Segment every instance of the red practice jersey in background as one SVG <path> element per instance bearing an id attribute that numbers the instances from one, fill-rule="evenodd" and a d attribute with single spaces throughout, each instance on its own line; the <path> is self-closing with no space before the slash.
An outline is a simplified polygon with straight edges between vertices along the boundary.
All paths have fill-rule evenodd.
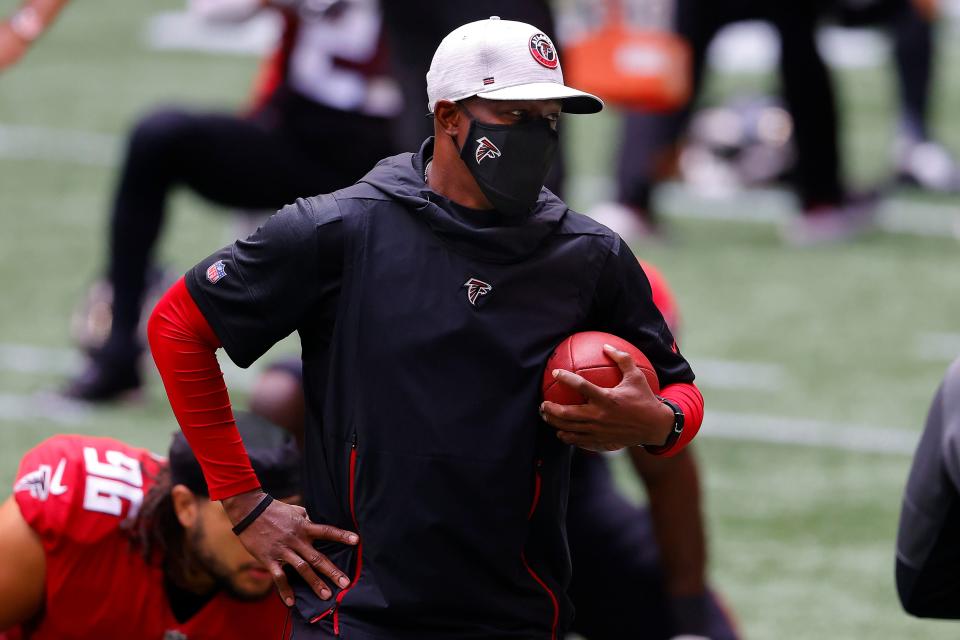
<path id="1" fill-rule="evenodd" d="M 651 287 L 653 301 L 663 317 L 675 339 L 679 341 L 681 318 L 679 309 L 674 295 L 667 281 L 660 271 L 650 263 L 640 259 L 640 264 L 644 271 Z"/>
<path id="2" fill-rule="evenodd" d="M 40 537 L 46 553 L 46 590 L 44 608 L 37 623 L 7 633 L 6 637 L 48 640 L 189 640 L 233 638 L 266 639 L 281 638 L 288 612 L 274 593 L 257 602 L 241 602 L 219 593 L 185 623 L 179 623 L 173 616 L 164 587 L 164 575 L 159 563 L 146 563 L 139 548 L 133 547 L 126 527 L 133 521 L 164 460 L 146 450 L 133 447 L 113 439 L 61 434 L 45 441 L 23 456 L 13 491 L 23 517 Z"/>

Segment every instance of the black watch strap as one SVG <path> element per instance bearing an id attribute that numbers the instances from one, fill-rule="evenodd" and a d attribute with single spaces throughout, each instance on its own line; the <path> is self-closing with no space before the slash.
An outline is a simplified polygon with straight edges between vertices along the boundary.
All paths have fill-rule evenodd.
<path id="1" fill-rule="evenodd" d="M 674 414 L 674 422 L 673 427 L 664 444 L 660 445 L 644 445 L 644 449 L 650 453 L 655 454 L 663 453 L 673 447 L 683 432 L 685 417 L 681 407 L 675 402 L 669 399 L 657 396 L 660 402 L 670 407 Z"/>

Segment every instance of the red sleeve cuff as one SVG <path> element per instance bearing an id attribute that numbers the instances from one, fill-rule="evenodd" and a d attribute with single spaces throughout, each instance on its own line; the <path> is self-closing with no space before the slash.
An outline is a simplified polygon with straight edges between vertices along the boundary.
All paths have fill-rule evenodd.
<path id="1" fill-rule="evenodd" d="M 668 386 L 661 390 L 661 397 L 671 400 L 679 406 L 684 415 L 684 425 L 682 434 L 670 448 L 656 452 L 656 455 L 669 457 L 675 455 L 684 449 L 696 435 L 702 423 L 704 412 L 704 403 L 702 395 L 698 388 L 693 383 L 676 383 Z"/>

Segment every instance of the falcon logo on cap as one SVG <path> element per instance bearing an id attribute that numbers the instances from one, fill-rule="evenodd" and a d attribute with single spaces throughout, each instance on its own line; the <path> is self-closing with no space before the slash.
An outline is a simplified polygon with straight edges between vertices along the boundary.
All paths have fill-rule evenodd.
<path id="1" fill-rule="evenodd" d="M 543 66 L 552 69 L 558 68 L 559 60 L 557 53 L 550 39 L 543 33 L 537 33 L 532 36 L 529 43 L 529 49 L 534 59 Z"/>
<path id="2" fill-rule="evenodd" d="M 215 284 L 220 280 L 227 275 L 224 262 L 223 260 L 218 260 L 207 268 L 206 273 L 206 278 L 211 284 Z"/>
<path id="3" fill-rule="evenodd" d="M 494 143 L 485 136 L 475 141 L 479 144 L 476 150 L 476 158 L 477 164 L 480 164 L 484 159 L 489 158 L 493 159 L 502 156 L 501 152 Z"/>
<path id="4" fill-rule="evenodd" d="M 472 306 L 476 306 L 477 301 L 480 297 L 488 294 L 492 289 L 492 285 L 475 278 L 471 278 L 462 285 L 462 286 L 467 288 L 467 292 L 468 300 Z"/>

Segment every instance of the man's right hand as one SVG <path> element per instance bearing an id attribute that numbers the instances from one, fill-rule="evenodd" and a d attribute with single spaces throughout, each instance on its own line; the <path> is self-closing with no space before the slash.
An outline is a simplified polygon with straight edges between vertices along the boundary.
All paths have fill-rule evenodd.
<path id="1" fill-rule="evenodd" d="M 326 600 L 332 597 L 332 591 L 322 576 L 328 578 L 341 589 L 349 586 L 350 580 L 334 563 L 314 548 L 312 542 L 317 539 L 352 545 L 359 543 L 359 536 L 355 533 L 310 521 L 304 508 L 283 503 L 275 500 L 239 535 L 240 540 L 250 553 L 267 568 L 274 580 L 282 599 L 287 606 L 294 605 L 294 595 L 283 569 L 284 565 L 292 566 L 320 598 Z M 265 495 L 262 491 L 256 490 L 221 500 L 231 521 L 235 524 L 251 512 Z"/>

